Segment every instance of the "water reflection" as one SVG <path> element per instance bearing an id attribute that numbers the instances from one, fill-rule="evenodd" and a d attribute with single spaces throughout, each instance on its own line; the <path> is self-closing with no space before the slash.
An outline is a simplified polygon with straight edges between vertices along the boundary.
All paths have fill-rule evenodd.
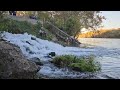
<path id="1" fill-rule="evenodd" d="M 113 48 L 111 49 L 116 48 L 120 48 L 120 39 L 110 39 L 104 38 L 106 39 L 100 38 L 80 38 L 79 41 L 83 43 L 97 46 L 108 48 Z"/>

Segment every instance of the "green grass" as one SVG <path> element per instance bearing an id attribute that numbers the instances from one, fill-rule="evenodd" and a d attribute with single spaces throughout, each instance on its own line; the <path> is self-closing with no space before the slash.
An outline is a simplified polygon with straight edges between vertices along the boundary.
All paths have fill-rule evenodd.
<path id="1" fill-rule="evenodd" d="M 51 33 L 49 33 L 51 32 L 46 29 L 43 31 L 47 32 L 47 35 L 45 37 L 41 37 L 39 34 L 39 29 L 40 31 L 42 26 L 41 23 L 37 22 L 37 24 L 34 24 L 34 25 L 26 21 L 18 21 L 10 19 L 1 19 L 0 22 L 0 31 L 4 31 L 9 32 L 15 34 L 21 34 L 27 32 L 29 34 L 31 34 L 39 38 L 47 40 L 52 40 L 53 37 L 56 37 Z"/>
<path id="2" fill-rule="evenodd" d="M 0 31 L 6 31 L 11 33 L 20 34 L 18 33 L 23 33 L 27 32 L 28 33 L 36 36 L 41 28 L 41 24 L 39 23 L 35 25 L 32 24 L 26 21 L 18 21 L 10 19 L 2 19 L 4 20 L 0 21 Z"/>
<path id="3" fill-rule="evenodd" d="M 73 55 L 61 55 L 63 56 L 58 56 L 54 58 L 51 62 L 55 64 L 54 65 L 60 68 L 66 68 L 66 67 L 73 70 L 83 72 L 95 72 L 100 70 L 101 68 L 99 62 L 95 62 L 94 57 L 95 56 L 90 55 L 92 56 L 84 57 L 77 57 Z"/>

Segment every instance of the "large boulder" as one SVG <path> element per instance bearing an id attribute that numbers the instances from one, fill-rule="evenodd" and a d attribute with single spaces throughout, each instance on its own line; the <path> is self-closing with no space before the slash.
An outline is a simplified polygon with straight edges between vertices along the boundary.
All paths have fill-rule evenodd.
<path id="1" fill-rule="evenodd" d="M 3 79 L 35 79 L 37 78 L 36 74 L 39 70 L 40 68 L 33 62 L 26 59 L 22 54 L 21 50 L 17 47 L 14 45 L 4 41 L 0 41 L 0 78 Z"/>

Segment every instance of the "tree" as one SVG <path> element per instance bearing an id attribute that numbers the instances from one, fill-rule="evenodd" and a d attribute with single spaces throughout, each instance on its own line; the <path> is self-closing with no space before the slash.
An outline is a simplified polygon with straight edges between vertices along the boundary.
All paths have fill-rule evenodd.
<path id="1" fill-rule="evenodd" d="M 44 20 L 48 20 L 70 35 L 75 37 L 80 31 L 83 28 L 89 29 L 90 28 L 94 30 L 95 30 L 99 27 L 101 27 L 101 22 L 102 24 L 103 19 L 105 19 L 105 17 L 100 15 L 101 12 L 99 11 L 39 11 L 38 15 L 40 18 L 40 19 Z"/>
<path id="2" fill-rule="evenodd" d="M 77 35 L 75 34 L 79 32 L 76 31 L 80 31 L 79 19 L 78 21 L 78 19 L 74 17 L 69 17 L 71 18 L 68 18 L 67 22 L 66 20 L 65 30 L 68 34 L 72 36 Z"/>
<path id="3" fill-rule="evenodd" d="M 74 37 L 79 33 L 82 28 L 86 28 L 86 29 L 90 28 L 94 30 L 96 30 L 96 28 L 101 27 L 102 20 L 106 18 L 105 17 L 100 15 L 99 16 L 100 11 L 58 11 L 56 12 L 60 14 L 56 14 L 55 17 L 57 19 L 56 22 L 59 21 L 61 21 L 61 23 L 60 22 L 56 24 L 61 24 L 61 27 L 64 31 L 65 31 L 70 35 L 74 36 Z"/>

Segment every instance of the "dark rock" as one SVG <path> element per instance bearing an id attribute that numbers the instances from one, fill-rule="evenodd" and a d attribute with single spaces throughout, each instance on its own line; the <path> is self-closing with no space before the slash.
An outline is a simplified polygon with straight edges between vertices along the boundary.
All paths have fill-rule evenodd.
<path id="1" fill-rule="evenodd" d="M 35 62 L 36 64 L 42 66 L 44 64 L 41 62 Z"/>
<path id="2" fill-rule="evenodd" d="M 47 55 L 53 56 L 52 57 L 56 55 L 56 53 L 55 52 L 51 52 Z"/>
<path id="3" fill-rule="evenodd" d="M 31 40 L 36 40 L 36 38 L 32 37 L 31 36 Z"/>
<path id="4" fill-rule="evenodd" d="M 4 39 L 2 39 L 4 38 L 0 36 L 0 41 L 7 41 Z"/>
<path id="5" fill-rule="evenodd" d="M 30 51 L 28 52 L 31 54 L 36 54 L 34 52 Z"/>
<path id="6" fill-rule="evenodd" d="M 29 47 L 25 47 L 27 52 L 29 52 L 29 54 L 36 54 L 32 51 L 31 51 Z"/>
<path id="7" fill-rule="evenodd" d="M 30 59 L 31 61 L 36 63 L 38 65 L 42 66 L 43 64 L 40 60 L 39 58 L 35 57 Z"/>
<path id="8" fill-rule="evenodd" d="M 30 42 L 26 41 L 27 44 L 28 42 L 28 44 L 33 46 Z"/>
<path id="9" fill-rule="evenodd" d="M 25 47 L 26 49 L 26 51 L 30 51 L 30 48 L 29 47 Z"/>
<path id="10" fill-rule="evenodd" d="M 4 41 L 0 41 L 0 78 L 3 79 L 33 79 L 37 77 L 36 74 L 39 70 L 40 69 L 35 63 L 28 60 L 23 55 L 20 49 L 14 45 Z"/>
<path id="11" fill-rule="evenodd" d="M 37 72 L 41 69 L 40 65 L 37 65 L 38 69 Z"/>

